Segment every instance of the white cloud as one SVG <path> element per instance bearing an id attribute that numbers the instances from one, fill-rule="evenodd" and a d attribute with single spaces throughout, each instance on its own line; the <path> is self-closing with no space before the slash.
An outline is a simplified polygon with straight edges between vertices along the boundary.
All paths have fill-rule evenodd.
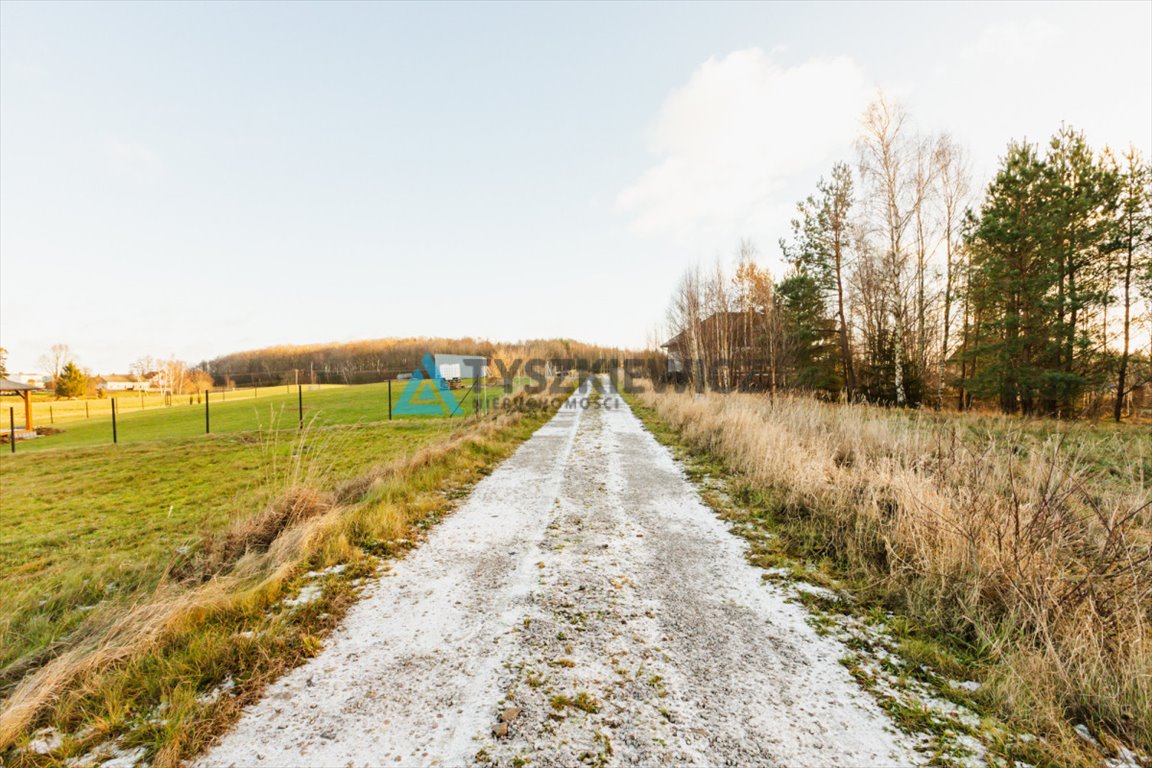
<path id="1" fill-rule="evenodd" d="M 114 137 L 108 137 L 104 143 L 104 153 L 109 171 L 116 177 L 124 179 L 133 183 L 146 185 L 155 183 L 164 172 L 164 164 L 158 152 L 148 146 Z"/>
<path id="2" fill-rule="evenodd" d="M 1010 65 L 1036 69 L 1046 66 L 1045 58 L 1065 37 L 1061 28 L 1045 20 L 1034 20 L 1027 23 L 1009 22 L 994 23 L 983 29 L 975 41 L 963 48 L 960 58 L 964 66 L 978 65 L 988 61 L 1000 67 Z"/>
<path id="3" fill-rule="evenodd" d="M 652 128 L 649 147 L 657 162 L 618 195 L 617 207 L 633 216 L 633 228 L 638 234 L 671 238 L 684 244 L 711 249 L 725 249 L 742 235 L 754 238 L 763 250 L 774 250 L 776 239 L 784 235 L 797 199 L 809 193 L 819 175 L 826 174 L 835 160 L 850 160 L 861 113 L 874 89 L 859 66 L 849 57 L 815 58 L 793 67 L 778 65 L 763 50 L 751 47 L 703 62 L 685 85 L 668 96 Z"/>
<path id="4" fill-rule="evenodd" d="M 973 39 L 957 46 L 957 55 L 942 59 L 929 75 L 919 77 L 911 105 L 925 126 L 950 131 L 969 148 L 981 184 L 991 176 L 1010 139 L 1043 143 L 1065 124 L 1084 131 L 1091 145 L 1125 147 L 1131 142 L 1146 148 L 1151 131 L 1148 93 L 1152 92 L 1146 24 L 1123 24 L 1093 15 L 1093 6 L 1067 7 L 1060 9 L 1069 12 L 1046 19 L 1000 21 L 984 27 Z"/>

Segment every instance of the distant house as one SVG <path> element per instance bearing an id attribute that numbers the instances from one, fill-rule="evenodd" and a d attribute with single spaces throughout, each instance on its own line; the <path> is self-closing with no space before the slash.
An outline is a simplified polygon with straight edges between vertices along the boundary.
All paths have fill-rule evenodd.
<path id="1" fill-rule="evenodd" d="M 700 322 L 696 334 L 697 354 L 706 354 L 705 350 L 715 353 L 720 350 L 726 350 L 732 357 L 745 356 L 754 351 L 753 328 L 759 323 L 762 316 L 757 313 L 729 311 L 714 313 Z M 685 329 L 661 345 L 667 356 L 667 374 L 672 375 L 686 374 L 685 365 L 695 356 L 692 347 L 692 335 Z"/>
<path id="2" fill-rule="evenodd" d="M 149 383 L 142 377 L 132 374 L 110 374 L 105 376 L 100 377 L 103 381 L 102 389 L 107 392 L 128 391 L 142 391 L 150 389 Z"/>
<path id="3" fill-rule="evenodd" d="M 145 373 L 143 377 L 145 386 L 144 388 L 151 391 L 155 391 L 166 392 L 172 389 L 168 370 L 163 369 L 158 371 L 152 371 Z"/>
<path id="4" fill-rule="evenodd" d="M 488 373 L 488 363 L 486 357 L 473 355 L 435 354 L 434 359 L 435 368 L 440 377 L 448 381 L 463 379 L 473 379 L 479 377 L 486 377 Z"/>
<path id="5" fill-rule="evenodd" d="M 1128 415 L 1135 416 L 1143 416 L 1152 415 L 1152 383 L 1141 383 L 1131 388 L 1125 399 L 1125 409 Z"/>
<path id="6" fill-rule="evenodd" d="M 755 388 L 765 386 L 768 380 L 768 365 L 761 345 L 757 344 L 757 336 L 764 317 L 760 312 L 727 311 L 714 313 L 698 323 L 694 334 L 685 329 L 661 345 L 667 356 L 667 377 L 673 380 L 682 380 L 690 377 L 689 366 L 694 366 L 697 372 L 705 375 L 713 387 L 722 379 L 740 387 Z"/>
<path id="7" fill-rule="evenodd" d="M 665 350 L 667 358 L 667 368 L 666 372 L 669 377 L 680 377 L 685 375 L 685 362 L 690 356 L 690 350 L 686 331 L 682 331 L 660 346 Z"/>
<path id="8" fill-rule="evenodd" d="M 50 377 L 43 374 L 23 372 L 15 372 L 6 376 L 11 380 L 16 381 L 22 384 L 31 385 L 40 388 L 45 388 L 49 385 Z"/>

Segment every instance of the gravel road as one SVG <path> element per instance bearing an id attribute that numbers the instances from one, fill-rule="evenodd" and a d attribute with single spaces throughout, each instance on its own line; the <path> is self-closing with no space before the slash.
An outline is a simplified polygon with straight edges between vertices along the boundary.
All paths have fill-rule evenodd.
<path id="1" fill-rule="evenodd" d="M 368 590 L 318 656 L 272 685 L 200 764 L 204 766 L 518 765 L 547 766 L 599 765 L 868 766 L 915 764 L 915 755 L 868 695 L 861 691 L 838 661 L 847 649 L 809 627 L 804 610 L 745 561 L 743 545 L 704 504 L 668 451 L 654 440 L 620 398 L 609 392 L 596 408 L 565 407 L 472 492 L 460 508 Z"/>

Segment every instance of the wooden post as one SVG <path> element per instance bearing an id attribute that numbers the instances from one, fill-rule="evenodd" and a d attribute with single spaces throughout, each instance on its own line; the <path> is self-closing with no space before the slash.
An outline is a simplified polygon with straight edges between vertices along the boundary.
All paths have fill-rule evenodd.
<path id="1" fill-rule="evenodd" d="M 24 391 L 22 395 L 25 407 L 25 428 L 28 430 L 34 430 L 32 406 L 30 396 L 30 392 Z"/>
<path id="2" fill-rule="evenodd" d="M 390 378 L 387 383 L 388 387 L 388 419 L 392 420 L 393 417 L 392 412 L 392 382 Z"/>
<path id="3" fill-rule="evenodd" d="M 111 402 L 112 410 L 112 421 L 113 441 L 115 445 L 118 442 L 117 425 L 117 401 L 114 397 Z"/>
<path id="4" fill-rule="evenodd" d="M 14 407 L 9 407 L 10 415 L 10 449 L 12 453 L 16 453 L 16 436 L 14 422 Z"/>
<path id="5" fill-rule="evenodd" d="M 206 434 L 210 434 L 210 417 L 209 390 L 205 389 L 204 393 L 205 415 Z"/>
<path id="6" fill-rule="evenodd" d="M 53 406 L 54 405 L 50 404 L 50 424 L 54 424 L 54 411 Z"/>
<path id="7" fill-rule="evenodd" d="M 302 385 L 298 383 L 298 396 L 299 418 L 299 428 L 303 430 L 304 424 L 304 413 L 302 397 Z"/>
<path id="8" fill-rule="evenodd" d="M 142 410 L 144 409 L 145 405 L 144 400 L 145 400 L 143 391 L 141 391 L 140 394 L 140 406 Z"/>
<path id="9" fill-rule="evenodd" d="M 89 403 L 86 399 L 85 403 L 86 419 L 90 419 L 90 416 Z"/>

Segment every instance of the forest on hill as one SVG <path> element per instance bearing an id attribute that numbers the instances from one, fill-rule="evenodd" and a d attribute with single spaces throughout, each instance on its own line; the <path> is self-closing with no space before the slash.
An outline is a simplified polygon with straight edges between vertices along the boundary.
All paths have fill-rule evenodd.
<path id="1" fill-rule="evenodd" d="M 418 366 L 426 353 L 474 355 L 486 357 L 493 365 L 492 375 L 496 375 L 499 365 L 510 371 L 517 361 L 537 360 L 554 361 L 603 361 L 633 359 L 654 354 L 620 348 L 590 344 L 569 339 L 536 339 L 505 343 L 469 338 L 386 338 L 348 342 L 277 346 L 227 354 L 202 363 L 200 367 L 210 372 L 218 386 L 255 386 L 290 383 L 297 380 L 319 384 L 354 384 L 375 382 L 410 373 Z"/>

